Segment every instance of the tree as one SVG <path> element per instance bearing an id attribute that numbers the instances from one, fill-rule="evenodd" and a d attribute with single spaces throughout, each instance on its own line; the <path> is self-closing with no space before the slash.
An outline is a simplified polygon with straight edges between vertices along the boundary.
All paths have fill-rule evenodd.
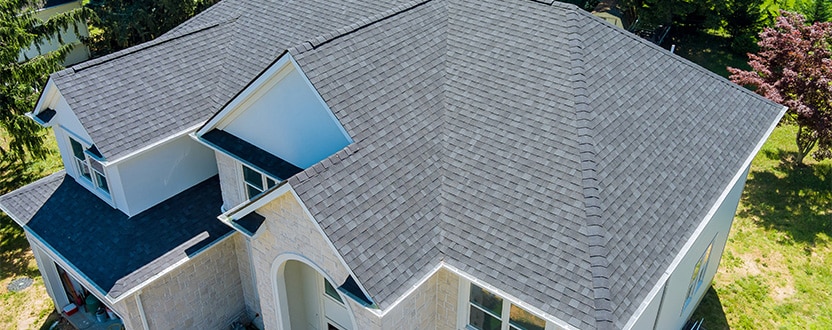
<path id="1" fill-rule="evenodd" d="M 34 10 L 38 8 L 42 1 L 34 0 L 0 0 L 0 129 L 7 140 L 0 146 L 0 158 L 5 161 L 24 162 L 28 153 L 32 158 L 44 158 L 48 152 L 43 145 L 43 132 L 39 126 L 22 114 L 32 110 L 38 97 L 50 74 L 62 68 L 62 63 L 67 54 L 72 50 L 73 45 L 63 45 L 59 49 L 20 61 L 21 51 L 55 37 L 62 43 L 60 32 L 70 28 L 77 29 L 76 22 L 89 18 L 89 10 L 78 9 L 55 16 L 46 21 L 42 21 L 35 16 Z"/>
<path id="2" fill-rule="evenodd" d="M 783 11 L 773 28 L 766 28 L 760 35 L 758 54 L 749 54 L 749 64 L 753 70 L 745 71 L 734 68 L 728 68 L 733 82 L 754 88 L 758 94 L 788 107 L 788 117 L 798 125 L 796 140 L 798 151 L 796 162 L 802 164 L 805 157 L 817 146 L 813 156 L 817 161 L 832 157 L 832 82 L 832 52 L 829 47 L 832 36 L 832 23 L 816 23 L 807 25 L 804 17 L 798 14 Z"/>
<path id="3" fill-rule="evenodd" d="M 109 53 L 151 40 L 170 30 L 201 11 L 217 2 L 218 0 L 93 0 L 86 5 L 96 13 L 99 19 L 91 23 L 103 32 L 89 44 L 95 53 Z"/>

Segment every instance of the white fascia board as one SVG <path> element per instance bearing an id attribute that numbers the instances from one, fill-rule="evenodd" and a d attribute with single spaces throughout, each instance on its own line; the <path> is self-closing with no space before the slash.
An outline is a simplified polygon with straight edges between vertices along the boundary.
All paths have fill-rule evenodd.
<path id="1" fill-rule="evenodd" d="M 294 63 L 289 53 L 285 51 L 285 54 L 279 58 L 265 70 L 263 71 L 215 115 L 210 119 L 200 128 L 196 131 L 195 135 L 200 136 L 217 127 L 223 122 L 234 117 L 234 113 L 243 108 L 246 103 L 254 101 L 256 94 L 258 94 L 268 82 L 281 79 L 276 75 L 286 68 L 287 63 Z"/>
<path id="2" fill-rule="evenodd" d="M 150 284 L 173 271 L 199 255 L 208 250 L 220 244 L 231 237 L 236 232 L 231 231 L 216 241 L 195 251 L 190 255 L 183 258 L 151 277 L 132 288 L 126 291 L 117 297 L 106 296 L 114 303 L 116 303 L 139 292 Z M 207 235 L 207 233 L 203 233 L 202 234 Z"/>
<path id="3" fill-rule="evenodd" d="M 363 285 L 343 257 L 323 230 L 319 223 L 311 213 L 296 192 L 286 180 L 277 186 L 273 187 L 271 191 L 263 194 L 251 201 L 244 202 L 219 216 L 218 219 L 228 224 L 233 220 L 241 218 L 247 215 L 279 197 L 287 193 L 291 194 L 299 205 L 305 214 L 311 221 L 320 234 L 324 239 L 329 247 L 347 271 L 353 278 L 365 296 L 372 299 Z M 383 315 L 378 309 L 368 308 L 371 311 L 379 316 Z"/>
<path id="4" fill-rule="evenodd" d="M 359 279 L 329 238 L 323 230 L 319 223 L 310 212 L 305 204 L 293 188 L 289 185 L 289 190 L 297 202 L 327 243 L 329 247 L 339 260 L 356 283 L 362 292 L 373 304 L 372 306 L 377 306 L 377 302 L 373 300 L 373 299 Z M 377 308 L 373 308 L 369 306 L 364 306 L 370 311 L 379 316 L 381 316 L 381 310 Z M 360 305 L 364 305 L 363 303 L 356 301 Z"/>
<path id="5" fill-rule="evenodd" d="M 103 162 L 104 165 L 112 165 L 134 157 L 138 155 L 142 154 L 159 147 L 163 145 L 173 141 L 185 135 L 187 135 L 195 131 L 199 127 L 204 124 L 201 122 L 196 124 L 181 131 L 171 135 L 161 140 L 134 151 L 114 160 Z"/>
<path id="6" fill-rule="evenodd" d="M 742 179 L 747 169 L 749 169 L 752 161 L 775 129 L 788 108 L 783 107 L 776 119 L 772 123 L 760 140 L 724 189 L 720 196 L 707 213 L 679 252 L 631 317 L 625 325 L 623 329 L 632 329 L 635 324 L 646 310 L 652 300 L 655 299 L 665 285 L 665 283 L 670 277 L 690 250 L 696 241 L 710 222 L 719 208 L 724 202 L 734 186 Z"/>
<path id="7" fill-rule="evenodd" d="M 45 103 L 55 97 L 56 94 L 60 94 L 59 90 L 50 76 L 32 112 L 31 111 L 32 116 L 39 114 Z"/>
<path id="8" fill-rule="evenodd" d="M 242 218 L 281 196 L 290 191 L 291 187 L 285 179 L 284 181 L 260 194 L 253 199 L 247 200 L 219 215 L 217 219 L 248 237 L 252 238 L 256 238 L 257 234 L 256 232 L 249 235 L 247 230 L 234 223 L 233 220 L 238 220 Z"/>

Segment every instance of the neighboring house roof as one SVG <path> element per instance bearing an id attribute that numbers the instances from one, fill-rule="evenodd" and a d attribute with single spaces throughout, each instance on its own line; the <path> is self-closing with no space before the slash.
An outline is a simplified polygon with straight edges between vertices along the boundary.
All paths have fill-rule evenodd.
<path id="1" fill-rule="evenodd" d="M 217 219 L 222 203 L 218 177 L 206 180 L 135 216 L 129 218 L 120 211 L 113 208 L 69 177 L 64 171 L 60 171 L 25 187 L 0 197 L 0 206 L 23 226 L 72 265 L 108 296 L 117 298 L 172 266 L 216 242 L 233 230 Z"/>
<path id="2" fill-rule="evenodd" d="M 387 308 L 441 260 L 579 328 L 623 327 L 697 226 L 781 114 L 781 107 L 570 5 L 519 0 L 353 1 L 331 2 L 307 0 L 279 2 L 225 0 L 157 40 L 61 72 L 52 77 L 105 158 L 116 159 L 207 120 L 287 48 L 355 143 L 288 180 L 363 286 L 381 308 Z M 239 219 L 254 231 L 264 219 Z"/>

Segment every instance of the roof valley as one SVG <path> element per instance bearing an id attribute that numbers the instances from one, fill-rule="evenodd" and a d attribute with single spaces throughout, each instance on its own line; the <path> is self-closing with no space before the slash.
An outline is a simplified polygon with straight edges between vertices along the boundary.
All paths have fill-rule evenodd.
<path id="1" fill-rule="evenodd" d="M 608 235 L 601 213 L 603 209 L 600 194 L 600 186 L 596 173 L 597 158 L 592 126 L 593 117 L 589 105 L 588 93 L 586 79 L 587 72 L 584 68 L 584 40 L 580 25 L 579 14 L 574 7 L 568 14 L 570 25 L 569 41 L 574 92 L 575 113 L 580 155 L 580 169 L 586 216 L 584 233 L 587 237 L 589 258 L 591 267 L 592 283 L 594 297 L 596 326 L 599 329 L 614 329 L 609 278 L 609 263 L 607 259 L 609 252 L 605 242 Z"/>

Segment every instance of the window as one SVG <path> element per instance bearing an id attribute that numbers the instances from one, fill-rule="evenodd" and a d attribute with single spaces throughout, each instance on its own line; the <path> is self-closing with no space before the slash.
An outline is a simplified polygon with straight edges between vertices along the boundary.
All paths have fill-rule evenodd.
<path id="1" fill-rule="evenodd" d="M 71 147 L 72 149 L 74 162 L 77 168 L 79 176 L 85 179 L 94 185 L 98 189 L 106 194 L 110 193 L 103 165 L 97 161 L 88 157 L 83 146 L 79 142 L 72 138 L 69 138 Z"/>
<path id="2" fill-rule="evenodd" d="M 327 279 L 324 279 L 325 294 L 343 305 L 343 301 L 336 289 L 333 286 Z"/>
<path id="3" fill-rule="evenodd" d="M 87 161 L 87 157 L 85 153 L 82 145 L 74 139 L 70 138 L 70 142 L 74 157 L 75 163 L 78 168 L 79 175 L 85 179 L 92 181 L 90 169 Z"/>
<path id="4" fill-rule="evenodd" d="M 245 185 L 246 195 L 248 199 L 251 199 L 268 189 L 273 187 L 276 185 L 276 181 L 245 165 L 242 165 L 243 173 L 243 177 Z"/>
<path id="5" fill-rule="evenodd" d="M 501 330 L 505 324 L 510 330 L 544 330 L 546 321 L 538 317 L 527 311 L 476 285 L 470 284 L 468 328 L 480 330 Z"/>
<path id="6" fill-rule="evenodd" d="M 700 288 L 703 284 L 708 267 L 709 258 L 712 248 L 713 240 L 709 245 L 704 253 L 700 258 L 696 264 L 692 273 L 692 277 L 689 286 L 684 304 L 682 310 L 683 313 L 693 299 L 694 295 Z"/>

